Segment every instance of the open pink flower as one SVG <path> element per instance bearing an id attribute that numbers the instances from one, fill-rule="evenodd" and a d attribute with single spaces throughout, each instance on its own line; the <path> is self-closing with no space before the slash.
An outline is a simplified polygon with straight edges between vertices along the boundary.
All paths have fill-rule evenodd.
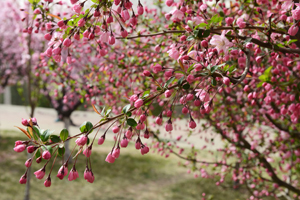
<path id="1" fill-rule="evenodd" d="M 232 46 L 233 44 L 227 39 L 225 35 L 226 33 L 224 30 L 221 35 L 214 35 L 210 41 L 210 44 L 214 46 L 215 46 L 219 53 L 222 49 L 225 54 L 227 54 L 227 52 L 228 48 Z"/>
<path id="2" fill-rule="evenodd" d="M 178 59 L 180 55 L 179 52 L 176 47 L 174 47 L 169 50 L 167 52 L 171 58 L 175 59 L 176 61 Z"/>
<path id="3" fill-rule="evenodd" d="M 175 21 L 179 20 L 179 21 L 183 20 L 184 16 L 184 14 L 181 10 L 175 9 L 173 10 L 169 13 L 173 16 L 171 16 L 171 20 Z"/>

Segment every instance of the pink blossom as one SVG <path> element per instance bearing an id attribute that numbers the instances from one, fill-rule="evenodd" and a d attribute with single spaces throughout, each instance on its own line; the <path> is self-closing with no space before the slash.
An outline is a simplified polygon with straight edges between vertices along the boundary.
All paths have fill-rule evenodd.
<path id="1" fill-rule="evenodd" d="M 143 15 L 144 11 L 144 9 L 142 5 L 138 5 L 137 9 L 138 13 L 138 15 Z"/>
<path id="2" fill-rule="evenodd" d="M 165 126 L 165 130 L 168 132 L 173 130 L 173 127 L 171 122 L 168 122 Z"/>
<path id="3" fill-rule="evenodd" d="M 165 3 L 169 8 L 174 2 L 173 0 L 166 0 Z"/>
<path id="4" fill-rule="evenodd" d="M 30 159 L 26 160 L 25 165 L 27 168 L 31 166 L 32 162 L 32 158 L 28 158 Z"/>
<path id="5" fill-rule="evenodd" d="M 293 25 L 289 28 L 288 33 L 289 35 L 294 36 L 296 35 L 299 29 L 296 25 Z"/>
<path id="6" fill-rule="evenodd" d="M 87 168 L 86 169 L 84 173 L 84 179 L 91 183 L 95 182 L 94 181 L 94 176 L 92 172 L 92 171 Z"/>
<path id="7" fill-rule="evenodd" d="M 162 123 L 162 118 L 160 117 L 156 117 L 156 121 L 155 119 L 156 124 L 161 125 Z"/>
<path id="8" fill-rule="evenodd" d="M 45 173 L 45 167 L 44 167 L 39 170 L 35 172 L 34 173 L 37 179 L 42 179 L 44 177 Z"/>
<path id="9" fill-rule="evenodd" d="M 115 37 L 112 35 L 110 35 L 109 38 L 109 44 L 112 45 L 115 43 Z"/>
<path id="10" fill-rule="evenodd" d="M 92 152 L 91 148 L 92 150 L 92 146 L 90 146 L 86 148 L 83 152 L 83 153 L 86 157 L 90 157 Z"/>
<path id="11" fill-rule="evenodd" d="M 105 139 L 105 135 L 104 135 L 100 137 L 98 141 L 98 144 L 101 145 L 104 143 Z"/>
<path id="12" fill-rule="evenodd" d="M 77 4 L 75 5 L 74 5 L 72 9 L 73 9 L 73 11 L 79 14 L 80 14 L 82 8 L 83 7 L 78 4 Z"/>
<path id="13" fill-rule="evenodd" d="M 78 22 L 78 26 L 81 27 L 83 27 L 84 26 L 86 22 L 84 18 L 81 18 Z"/>
<path id="14" fill-rule="evenodd" d="M 142 155 L 147 154 L 149 151 L 149 147 L 145 146 L 143 146 L 140 150 Z"/>
<path id="15" fill-rule="evenodd" d="M 51 155 L 49 151 L 47 150 L 43 152 L 42 157 L 43 159 L 48 160 L 51 158 Z"/>
<path id="16" fill-rule="evenodd" d="M 140 138 L 138 138 L 135 144 L 135 148 L 137 149 L 141 149 L 141 143 L 139 139 Z"/>
<path id="17" fill-rule="evenodd" d="M 139 108 L 143 105 L 144 101 L 141 99 L 139 99 L 135 101 L 134 106 L 135 108 Z"/>
<path id="18" fill-rule="evenodd" d="M 130 19 L 130 17 L 129 13 L 127 9 L 123 9 L 121 13 L 122 18 L 126 21 Z"/>
<path id="19" fill-rule="evenodd" d="M 290 9 L 294 4 L 293 0 L 279 0 L 283 2 L 285 2 L 281 5 L 281 9 L 284 11 L 286 11 Z"/>
<path id="20" fill-rule="evenodd" d="M 195 79 L 193 75 L 191 73 L 189 76 L 188 74 L 186 81 L 187 79 L 187 82 L 191 84 L 192 83 L 193 83 Z"/>
<path id="21" fill-rule="evenodd" d="M 78 2 L 78 0 L 70 0 L 71 4 L 74 4 Z"/>
<path id="22" fill-rule="evenodd" d="M 227 85 L 227 87 L 230 83 L 230 79 L 227 77 L 223 77 L 223 84 Z"/>
<path id="23" fill-rule="evenodd" d="M 179 52 L 175 47 L 173 48 L 172 48 L 169 50 L 167 52 L 171 58 L 175 59 L 176 61 L 179 57 Z"/>
<path id="24" fill-rule="evenodd" d="M 169 98 L 172 94 L 170 90 L 166 90 L 165 93 L 164 93 L 166 98 Z"/>
<path id="25" fill-rule="evenodd" d="M 189 127 L 192 129 L 194 129 L 196 126 L 196 124 L 194 120 L 191 120 L 189 123 Z"/>
<path id="26" fill-rule="evenodd" d="M 120 148 L 118 148 L 120 147 L 116 148 L 113 150 L 112 157 L 114 157 L 116 159 L 119 157 L 120 153 Z"/>
<path id="27" fill-rule="evenodd" d="M 107 156 L 105 160 L 106 162 L 110 163 L 114 163 L 115 159 L 115 157 L 113 157 L 111 151 Z"/>
<path id="28" fill-rule="evenodd" d="M 225 21 L 227 25 L 231 25 L 233 23 L 234 19 L 231 17 L 227 17 L 225 20 Z"/>
<path id="29" fill-rule="evenodd" d="M 120 127 L 118 126 L 114 126 L 112 129 L 113 133 L 118 133 L 120 129 Z"/>
<path id="30" fill-rule="evenodd" d="M 86 144 L 87 140 L 87 137 L 84 135 L 80 136 L 77 140 L 76 138 L 75 142 L 78 146 L 82 146 Z"/>
<path id="31" fill-rule="evenodd" d="M 20 179 L 19 182 L 21 184 L 26 184 L 27 181 L 27 177 L 25 173 Z"/>
<path id="32" fill-rule="evenodd" d="M 242 29 L 246 27 L 246 21 L 245 23 L 243 18 L 238 18 L 236 22 L 240 29 L 241 28 Z"/>
<path id="33" fill-rule="evenodd" d="M 161 71 L 162 71 L 162 66 L 160 64 L 156 64 L 153 68 L 153 72 L 156 73 L 157 73 Z"/>
<path id="34" fill-rule="evenodd" d="M 75 166 L 73 166 L 73 167 L 70 171 L 68 178 L 69 182 L 70 181 L 76 180 L 79 176 L 78 172 L 75 168 Z"/>
<path id="35" fill-rule="evenodd" d="M 47 178 L 44 182 L 44 186 L 46 187 L 50 187 L 51 185 L 51 180 L 50 176 L 48 177 Z"/>
<path id="36" fill-rule="evenodd" d="M 175 9 L 174 9 L 169 13 L 173 16 L 171 16 L 171 20 L 176 21 L 178 20 L 179 21 L 183 20 L 184 16 L 184 14 L 181 10 Z"/>
<path id="37" fill-rule="evenodd" d="M 224 53 L 227 54 L 227 49 L 233 45 L 226 37 L 225 35 L 225 31 L 223 31 L 221 35 L 214 35 L 210 41 L 210 44 L 214 46 L 215 46 L 219 53 L 222 49 Z"/>
<path id="38" fill-rule="evenodd" d="M 292 16 L 294 20 L 300 20 L 300 8 L 298 7 L 294 10 L 292 10 Z"/>
<path id="39" fill-rule="evenodd" d="M 108 32 L 106 32 L 102 33 L 102 35 L 100 37 L 100 41 L 103 42 L 108 42 L 109 34 Z"/>
<path id="40" fill-rule="evenodd" d="M 45 34 L 44 37 L 45 39 L 50 41 L 52 37 L 53 36 L 49 33 Z"/>
<path id="41" fill-rule="evenodd" d="M 66 164 L 62 165 L 58 171 L 57 177 L 61 180 L 66 176 L 68 175 L 68 169 L 66 165 L 64 165 Z"/>
<path id="42" fill-rule="evenodd" d="M 26 149 L 26 145 L 24 144 L 19 144 L 21 145 L 16 145 L 18 146 L 14 147 L 14 151 L 18 152 L 22 152 Z"/>
<path id="43" fill-rule="evenodd" d="M 162 49 L 161 48 L 160 45 L 156 45 L 154 48 L 155 51 L 158 52 Z"/>
<path id="44" fill-rule="evenodd" d="M 128 36 L 128 32 L 124 29 L 122 30 L 121 31 L 121 35 L 124 39 L 125 38 Z"/>
<path id="45" fill-rule="evenodd" d="M 128 146 L 128 142 L 127 138 L 123 138 L 120 144 L 122 148 L 126 148 Z"/>

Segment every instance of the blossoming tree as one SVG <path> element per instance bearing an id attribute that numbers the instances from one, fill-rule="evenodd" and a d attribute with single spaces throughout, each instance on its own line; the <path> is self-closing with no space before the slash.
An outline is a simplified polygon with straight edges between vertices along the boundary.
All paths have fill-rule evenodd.
<path id="1" fill-rule="evenodd" d="M 235 181 L 235 188 L 244 183 L 251 193 L 251 199 L 260 199 L 266 196 L 283 196 L 287 198 L 299 198 L 300 143 L 299 139 L 300 131 L 299 121 L 300 111 L 300 74 L 298 28 L 300 17 L 300 4 L 295 1 L 260 0 L 256 1 L 248 0 L 223 2 L 197 1 L 157 1 L 156 5 L 161 8 L 163 4 L 173 9 L 169 12 L 165 12 L 161 9 L 151 9 L 139 2 L 135 8 L 130 0 L 101 0 L 81 1 L 75 0 L 56 2 L 52 0 L 30 0 L 38 24 L 37 28 L 43 32 L 45 40 L 51 41 L 42 56 L 42 69 L 49 74 L 58 74 L 70 82 L 68 74 L 76 74 L 76 70 L 82 66 L 75 65 L 86 59 L 95 61 L 93 65 L 84 66 L 89 75 L 85 75 L 86 83 L 81 83 L 82 87 L 80 98 L 91 103 L 95 112 L 99 114 L 99 122 L 95 124 L 88 122 L 83 123 L 78 134 L 69 137 L 67 130 L 62 130 L 59 136 L 39 129 L 37 120 L 33 118 L 21 122 L 27 129 L 19 129 L 28 136 L 28 141 L 16 141 L 14 151 L 19 152 L 26 150 L 34 156 L 25 162 L 26 167 L 30 166 L 35 158 L 38 164 L 44 158 L 47 163 L 34 173 L 38 179 L 43 179 L 46 173 L 46 168 L 51 160 L 55 162 L 57 155 L 63 155 L 65 142 L 74 139 L 78 150 L 75 154 L 75 159 L 83 153 L 88 159 L 92 156 L 92 146 L 97 138 L 98 145 L 104 144 L 108 129 L 115 133 L 115 143 L 105 161 L 113 164 L 120 155 L 121 149 L 127 147 L 129 141 L 133 141 L 142 155 L 147 154 L 151 147 L 167 157 L 171 153 L 189 161 L 185 164 L 190 166 L 196 177 L 200 175 L 204 178 L 219 177 L 218 186 L 229 176 Z M 192 146 L 190 150 L 184 150 L 176 142 L 183 139 L 196 129 L 203 135 L 209 130 L 216 136 L 220 136 L 226 145 L 219 148 L 217 154 L 222 156 L 214 161 L 201 159 L 197 153 L 199 147 Z M 66 175 L 71 182 L 80 176 L 74 165 L 68 173 L 68 158 L 58 172 L 57 177 L 62 180 Z M 172 139 L 166 139 L 153 131 L 163 125 L 171 138 L 176 128 L 186 131 L 186 135 Z M 62 18 L 52 13 L 51 9 L 56 6 L 64 6 L 71 9 Z M 88 162 L 83 178 L 92 183 L 95 178 L 91 169 L 92 163 Z M 177 127 L 175 120 L 180 117 L 187 119 L 187 127 Z M 43 184 L 48 188 L 51 184 L 51 169 Z M 20 183 L 26 183 L 27 172 L 20 178 Z M 84 52 L 85 56 L 74 57 L 79 52 Z M 207 140 L 207 145 L 213 145 L 213 140 Z M 32 32 L 32 26 L 28 26 L 25 30 Z M 99 129 L 104 127 L 105 131 L 99 135 Z M 153 115 L 154 110 L 159 111 L 158 115 Z M 146 142 L 151 137 L 153 142 Z M 56 61 L 58 65 L 50 65 Z M 91 135 L 94 129 L 95 135 Z"/>

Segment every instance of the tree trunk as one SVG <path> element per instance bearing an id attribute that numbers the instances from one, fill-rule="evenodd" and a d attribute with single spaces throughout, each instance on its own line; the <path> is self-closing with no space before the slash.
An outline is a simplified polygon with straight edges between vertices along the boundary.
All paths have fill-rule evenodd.
<path id="1" fill-rule="evenodd" d="M 69 157 L 71 154 L 70 150 L 69 145 L 70 140 L 69 140 L 65 142 L 65 149 L 64 160 L 66 161 Z M 64 124 L 64 128 L 68 130 L 69 133 L 70 121 L 70 117 L 63 117 Z M 70 157 L 69 162 L 70 164 L 72 161 L 72 157 Z M 69 135 L 70 137 L 70 132 Z"/>
<path id="2" fill-rule="evenodd" d="M 11 105 L 11 87 L 10 86 L 6 86 L 4 92 L 4 104 Z"/>

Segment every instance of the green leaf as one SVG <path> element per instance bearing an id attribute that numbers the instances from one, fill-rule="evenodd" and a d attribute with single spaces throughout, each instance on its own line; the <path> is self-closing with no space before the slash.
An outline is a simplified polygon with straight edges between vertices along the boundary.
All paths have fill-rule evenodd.
<path id="1" fill-rule="evenodd" d="M 261 82 L 257 84 L 257 88 L 262 87 L 262 86 L 264 82 Z"/>
<path id="2" fill-rule="evenodd" d="M 142 98 L 147 98 L 150 94 L 150 90 L 146 91 L 145 91 L 142 96 Z"/>
<path id="3" fill-rule="evenodd" d="M 83 132 L 87 133 L 88 132 L 90 131 L 90 128 L 91 130 L 93 126 L 91 122 L 85 121 L 80 127 L 80 131 Z M 89 132 L 91 133 L 93 131 Z"/>
<path id="4" fill-rule="evenodd" d="M 268 81 L 268 77 L 264 74 L 260 76 L 259 75 L 259 80 L 264 81 L 262 82 L 267 82 Z"/>
<path id="5" fill-rule="evenodd" d="M 107 116 L 111 113 L 112 109 L 108 109 L 105 113 L 105 116 Z"/>
<path id="6" fill-rule="evenodd" d="M 212 23 L 218 23 L 222 21 L 223 19 L 223 17 L 221 17 L 217 14 L 215 15 L 210 19 Z"/>
<path id="7" fill-rule="evenodd" d="M 47 145 L 46 147 L 47 149 L 50 153 L 52 156 L 53 150 L 51 145 Z"/>
<path id="8" fill-rule="evenodd" d="M 193 21 L 189 20 L 187 23 L 187 24 L 193 31 Z"/>
<path id="9" fill-rule="evenodd" d="M 128 112 L 131 106 L 131 104 L 127 104 L 127 105 L 123 107 L 122 112 L 125 114 Z"/>
<path id="10" fill-rule="evenodd" d="M 217 82 L 215 78 L 214 77 L 211 81 L 211 85 L 215 87 L 217 84 Z"/>
<path id="11" fill-rule="evenodd" d="M 186 40 L 189 41 L 191 41 L 195 39 L 196 38 L 192 35 L 188 36 Z"/>
<path id="12" fill-rule="evenodd" d="M 57 143 L 61 141 L 60 137 L 56 135 L 51 135 L 50 138 L 53 143 Z"/>
<path id="13" fill-rule="evenodd" d="M 204 38 L 209 36 L 210 34 L 210 30 L 205 30 L 202 35 L 203 38 L 204 36 Z"/>
<path id="14" fill-rule="evenodd" d="M 128 118 L 127 120 L 127 124 L 132 127 L 136 127 L 137 126 L 137 122 L 132 118 Z"/>
<path id="15" fill-rule="evenodd" d="M 194 68 L 195 63 L 192 64 L 194 65 L 192 65 L 188 68 L 187 73 L 190 73 Z"/>
<path id="16" fill-rule="evenodd" d="M 266 82 L 271 80 L 271 71 L 273 67 L 274 66 L 271 66 L 267 68 L 261 76 L 259 76 L 259 80 L 264 81 L 262 82 Z"/>
<path id="17" fill-rule="evenodd" d="M 104 106 L 100 114 L 102 116 L 106 115 L 105 114 L 105 106 Z"/>
<path id="18" fill-rule="evenodd" d="M 236 65 L 232 65 L 229 69 L 228 71 L 231 73 L 236 69 Z"/>
<path id="19" fill-rule="evenodd" d="M 65 148 L 63 146 L 62 148 L 58 148 L 58 155 L 62 157 L 63 156 L 65 152 Z"/>
<path id="20" fill-rule="evenodd" d="M 220 67 L 225 65 L 227 63 L 222 63 L 224 64 L 216 65 L 212 67 L 211 67 L 210 71 L 211 69 L 211 73 L 213 73 Z"/>
<path id="21" fill-rule="evenodd" d="M 174 73 L 186 74 L 184 72 L 180 71 L 176 71 Z"/>
<path id="22" fill-rule="evenodd" d="M 62 141 L 66 141 L 69 135 L 69 133 L 67 129 L 63 129 L 60 133 L 60 137 Z"/>
<path id="23" fill-rule="evenodd" d="M 297 39 L 292 39 L 288 41 L 287 44 L 288 46 L 289 44 L 299 41 Z"/>
<path id="24" fill-rule="evenodd" d="M 35 155 L 36 158 L 39 158 L 41 156 L 40 149 L 35 150 L 37 151 Z"/>
<path id="25" fill-rule="evenodd" d="M 202 23 L 198 24 L 195 28 L 195 29 L 202 28 L 207 26 L 209 25 L 205 23 Z"/>
<path id="26" fill-rule="evenodd" d="M 40 137 L 43 142 L 46 142 L 49 138 L 51 134 L 49 129 L 46 130 L 42 133 Z"/>
<path id="27" fill-rule="evenodd" d="M 191 87 L 190 86 L 187 82 L 185 85 L 184 84 L 182 88 L 186 90 L 187 90 Z"/>
<path id="28" fill-rule="evenodd" d="M 175 77 L 172 77 L 168 79 L 164 86 L 164 88 L 166 88 L 174 81 Z"/>
<path id="29" fill-rule="evenodd" d="M 39 141 L 38 140 L 41 136 L 40 131 L 41 130 L 34 126 L 31 128 L 33 128 L 32 133 L 33 131 L 33 136 L 35 140 L 35 141 Z M 28 129 L 27 127 L 27 132 L 30 133 Z"/>
<path id="30" fill-rule="evenodd" d="M 184 76 L 180 78 L 177 83 L 180 85 L 181 85 L 184 80 Z"/>
<path id="31" fill-rule="evenodd" d="M 130 116 L 131 118 L 132 114 L 131 112 L 127 112 L 126 114 L 129 118 Z"/>
<path id="32" fill-rule="evenodd" d="M 300 93 L 300 82 L 299 84 L 298 82 L 297 87 Z"/>
<path id="33" fill-rule="evenodd" d="M 252 38 L 248 38 L 244 40 L 243 43 L 245 44 L 251 42 Z"/>

